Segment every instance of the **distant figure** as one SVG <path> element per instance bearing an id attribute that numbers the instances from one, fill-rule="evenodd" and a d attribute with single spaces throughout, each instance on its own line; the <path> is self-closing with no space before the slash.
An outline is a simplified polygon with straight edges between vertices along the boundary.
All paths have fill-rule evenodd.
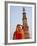
<path id="1" fill-rule="evenodd" d="M 13 35 L 13 40 L 25 39 L 24 38 L 24 32 L 22 27 L 23 26 L 19 24 L 16 26 L 16 30 Z"/>

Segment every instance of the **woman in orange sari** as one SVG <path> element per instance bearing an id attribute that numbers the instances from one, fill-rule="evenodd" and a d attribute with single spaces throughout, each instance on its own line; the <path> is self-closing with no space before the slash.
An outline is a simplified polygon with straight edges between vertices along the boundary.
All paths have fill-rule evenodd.
<path id="1" fill-rule="evenodd" d="M 22 28 L 22 27 L 23 26 L 18 24 L 16 28 L 16 30 L 13 35 L 13 40 L 14 40 L 17 39 L 15 40 L 24 39 L 24 32 Z"/>

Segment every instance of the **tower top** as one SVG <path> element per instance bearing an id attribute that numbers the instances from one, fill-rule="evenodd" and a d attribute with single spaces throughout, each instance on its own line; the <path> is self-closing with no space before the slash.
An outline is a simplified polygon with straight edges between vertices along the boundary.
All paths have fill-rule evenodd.
<path id="1" fill-rule="evenodd" d="M 27 19 L 26 16 L 25 8 L 23 6 L 23 20 L 26 19 Z"/>

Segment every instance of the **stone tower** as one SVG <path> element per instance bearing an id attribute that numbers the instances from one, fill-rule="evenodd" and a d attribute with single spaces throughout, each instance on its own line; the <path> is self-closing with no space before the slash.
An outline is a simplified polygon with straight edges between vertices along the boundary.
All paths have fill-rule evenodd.
<path id="1" fill-rule="evenodd" d="M 23 25 L 27 25 L 27 19 L 26 15 L 25 8 L 23 8 Z"/>
<path id="2" fill-rule="evenodd" d="M 29 39 L 29 27 L 27 22 L 26 11 L 25 13 L 25 8 L 23 6 L 23 21 L 24 31 L 24 35 L 25 39 Z"/>

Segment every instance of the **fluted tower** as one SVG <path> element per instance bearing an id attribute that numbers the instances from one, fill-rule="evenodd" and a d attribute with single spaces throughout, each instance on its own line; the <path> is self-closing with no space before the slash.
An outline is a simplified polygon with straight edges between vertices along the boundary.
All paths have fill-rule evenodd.
<path id="1" fill-rule="evenodd" d="M 27 25 L 27 19 L 26 15 L 25 8 L 23 8 L 23 25 Z"/>
<path id="2" fill-rule="evenodd" d="M 29 27 L 27 22 L 26 11 L 25 13 L 25 8 L 23 6 L 23 20 L 24 32 L 25 36 L 24 34 L 26 40 L 27 39 L 29 38 Z"/>

